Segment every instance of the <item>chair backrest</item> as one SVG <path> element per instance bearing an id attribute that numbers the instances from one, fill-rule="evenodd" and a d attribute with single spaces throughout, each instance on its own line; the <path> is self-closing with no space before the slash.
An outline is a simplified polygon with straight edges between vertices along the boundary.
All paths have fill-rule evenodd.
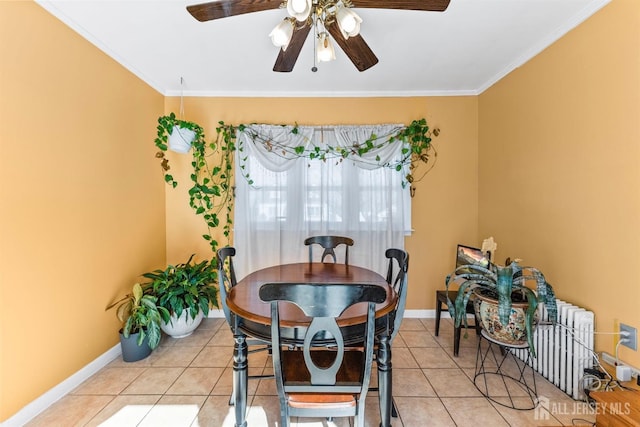
<path id="1" fill-rule="evenodd" d="M 226 300 L 228 291 L 237 284 L 233 261 L 236 251 L 234 247 L 225 247 L 217 250 L 217 256 L 218 278 L 220 297 L 222 308 L 226 319 L 231 327 L 230 311 L 227 305 Z"/>
<path id="2" fill-rule="evenodd" d="M 333 258 L 333 263 L 337 262 L 336 254 L 334 249 L 339 245 L 344 244 L 345 246 L 345 264 L 348 265 L 349 247 L 353 246 L 354 242 L 351 238 L 340 236 L 331 236 L 313 236 L 305 239 L 304 244 L 309 247 L 309 263 L 313 262 L 313 255 L 312 250 L 313 244 L 318 244 L 324 248 L 320 261 L 324 262 L 325 257 L 329 255 Z"/>
<path id="3" fill-rule="evenodd" d="M 386 249 L 385 255 L 389 260 L 386 280 L 394 289 L 398 297 L 396 305 L 393 314 L 393 329 L 390 338 L 392 341 L 399 330 L 403 317 L 406 304 L 409 261 L 409 254 L 403 250 L 394 248 Z"/>
<path id="4" fill-rule="evenodd" d="M 373 358 L 373 347 L 375 319 L 375 304 L 383 302 L 386 298 L 386 290 L 382 287 L 372 284 L 280 283 L 267 283 L 260 288 L 259 294 L 262 301 L 271 302 L 271 328 L 274 368 L 276 375 L 276 383 L 279 392 L 318 393 L 322 394 L 333 393 L 359 393 L 364 390 L 365 394 L 368 386 Z M 304 361 L 308 374 L 302 374 L 309 380 L 305 382 L 296 381 L 292 383 L 283 377 L 282 354 L 282 346 L 287 344 L 280 339 L 280 306 L 283 302 L 295 304 L 312 320 L 304 332 L 304 342 L 303 351 Z M 342 334 L 336 320 L 346 308 L 361 302 L 368 303 L 363 364 L 360 368 L 360 375 L 355 374 L 358 384 L 346 385 L 337 381 L 336 376 L 345 358 L 345 347 Z M 322 356 L 322 352 L 313 347 L 324 347 L 331 346 L 331 350 L 323 352 L 331 355 L 328 363 Z M 294 369 L 299 373 L 304 367 L 295 365 Z M 354 372 L 349 374 L 353 378 Z"/>

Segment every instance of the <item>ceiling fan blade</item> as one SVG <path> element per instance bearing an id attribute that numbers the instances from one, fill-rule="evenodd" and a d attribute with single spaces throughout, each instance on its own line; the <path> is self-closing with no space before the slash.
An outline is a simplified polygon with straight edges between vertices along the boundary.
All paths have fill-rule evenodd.
<path id="1" fill-rule="evenodd" d="M 201 22 L 228 17 L 249 13 L 262 11 L 279 8 L 283 0 L 217 0 L 209 2 L 195 5 L 187 6 L 188 12 L 196 19 Z"/>
<path id="2" fill-rule="evenodd" d="M 292 35 L 292 37 L 286 50 L 280 49 L 273 71 L 278 72 L 291 72 L 293 69 L 305 41 L 311 28 L 311 25 L 304 25 L 301 27 L 296 26 Z"/>
<path id="3" fill-rule="evenodd" d="M 353 8 L 368 8 L 391 9 L 396 9 L 422 11 L 432 11 L 441 12 L 447 9 L 447 8 L 451 0 L 352 0 Z"/>
<path id="4" fill-rule="evenodd" d="M 336 22 L 335 21 L 325 26 L 325 27 L 337 43 L 357 68 L 361 72 L 366 70 L 378 63 L 378 59 L 364 40 L 360 35 L 350 37 L 345 39 L 340 30 Z"/>

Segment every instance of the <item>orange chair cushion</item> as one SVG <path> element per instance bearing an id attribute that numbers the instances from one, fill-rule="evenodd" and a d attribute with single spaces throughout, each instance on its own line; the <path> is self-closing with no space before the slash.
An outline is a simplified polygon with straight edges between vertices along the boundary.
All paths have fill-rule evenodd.
<path id="1" fill-rule="evenodd" d="M 324 408 L 328 407 L 341 408 L 354 407 L 356 404 L 356 400 L 354 396 L 349 394 L 327 394 L 305 393 L 293 393 L 288 395 L 289 399 L 288 401 L 290 406 L 296 408 L 317 408 L 321 407 Z"/>

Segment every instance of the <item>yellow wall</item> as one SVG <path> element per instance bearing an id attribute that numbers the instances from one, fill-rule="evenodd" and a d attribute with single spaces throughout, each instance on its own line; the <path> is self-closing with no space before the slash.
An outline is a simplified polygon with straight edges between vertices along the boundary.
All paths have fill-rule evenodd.
<path id="1" fill-rule="evenodd" d="M 420 182 L 413 203 L 413 235 L 407 239 L 407 248 L 411 255 L 407 309 L 434 308 L 435 290 L 443 287 L 443 278 L 453 268 L 456 243 L 478 244 L 477 227 L 477 97 L 439 97 L 415 98 L 324 98 L 320 99 L 210 98 L 188 98 L 184 100 L 185 118 L 200 123 L 204 128 L 209 140 L 215 136 L 215 128 L 219 120 L 232 124 L 256 122 L 317 125 L 331 124 L 409 123 L 414 119 L 425 117 L 430 125 L 441 129 L 441 135 L 433 140 L 439 154 L 435 168 Z M 169 262 L 184 261 L 194 251 L 203 259 L 212 256 L 207 242 L 200 237 L 206 230 L 202 219 L 194 216 L 189 207 L 187 191 L 189 180 L 190 157 L 168 153 L 173 174 L 180 183 L 175 190 L 167 186 L 167 258 Z M 168 98 L 166 104 L 167 112 L 179 110 L 179 98 Z"/>
<path id="2" fill-rule="evenodd" d="M 423 116 L 443 133 L 434 141 L 439 154 L 436 166 L 419 185 L 413 204 L 414 234 L 406 240 L 411 260 L 408 309 L 434 309 L 434 291 L 442 287 L 443 277 L 451 270 L 456 243 L 479 244 L 482 238 L 493 235 L 499 244 L 498 257 L 517 256 L 542 269 L 557 289 L 559 296 L 596 311 L 599 330 L 613 330 L 619 320 L 640 328 L 637 304 L 640 299 L 633 269 L 640 259 L 640 121 L 640 4 L 635 0 L 614 0 L 609 6 L 479 97 L 376 98 L 342 99 L 186 98 L 186 118 L 201 123 L 211 140 L 218 121 L 317 124 L 407 122 Z M 181 184 L 176 191 L 163 184 L 153 145 L 156 118 L 164 112 L 178 111 L 179 99 L 161 96 L 32 2 L 0 2 L 0 261 L 0 421 L 9 418 L 21 408 L 89 363 L 117 343 L 117 322 L 112 312 L 104 312 L 105 305 L 128 290 L 140 272 L 183 260 L 195 251 L 201 258 L 211 257 L 200 218 L 193 216 L 187 203 L 188 157 L 169 154 L 174 174 Z M 623 349 L 620 355 L 629 362 L 640 367 L 639 354 Z M 598 348 L 613 352 L 613 338 L 598 337 Z"/>
<path id="3" fill-rule="evenodd" d="M 480 235 L 493 234 L 498 242 L 498 258 L 519 257 L 527 264 L 539 267 L 554 286 L 559 297 L 594 311 L 598 331 L 618 331 L 618 321 L 640 328 L 640 287 L 634 271 L 640 263 L 640 5 L 637 0 L 615 0 L 535 58 L 479 96 L 479 160 L 480 170 L 479 225 Z M 597 335 L 596 348 L 613 353 L 615 340 L 612 335 Z M 640 353 L 621 347 L 620 357 L 640 368 Z"/>
<path id="4" fill-rule="evenodd" d="M 163 110 L 163 97 L 34 3 L 30 2 L 0 2 L 0 305 L 0 420 L 5 420 L 118 343 L 118 324 L 114 311 L 104 312 L 107 303 L 127 292 L 140 273 L 163 265 L 165 261 L 165 231 L 164 190 L 152 143 L 155 133 L 155 121 Z"/>

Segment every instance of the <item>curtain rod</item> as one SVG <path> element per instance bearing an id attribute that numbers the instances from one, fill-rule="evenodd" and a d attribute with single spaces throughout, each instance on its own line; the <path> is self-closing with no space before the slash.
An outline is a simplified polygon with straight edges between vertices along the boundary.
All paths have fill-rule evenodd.
<path id="1" fill-rule="evenodd" d="M 251 127 L 252 125 L 259 126 L 270 126 L 277 127 L 288 126 L 302 128 L 310 128 L 314 130 L 322 130 L 333 131 L 339 128 L 346 128 L 369 127 L 379 127 L 386 126 L 401 127 L 405 127 L 406 125 L 399 123 L 368 124 L 357 124 L 335 125 L 280 125 L 261 123 L 253 123 L 246 126 Z"/>

